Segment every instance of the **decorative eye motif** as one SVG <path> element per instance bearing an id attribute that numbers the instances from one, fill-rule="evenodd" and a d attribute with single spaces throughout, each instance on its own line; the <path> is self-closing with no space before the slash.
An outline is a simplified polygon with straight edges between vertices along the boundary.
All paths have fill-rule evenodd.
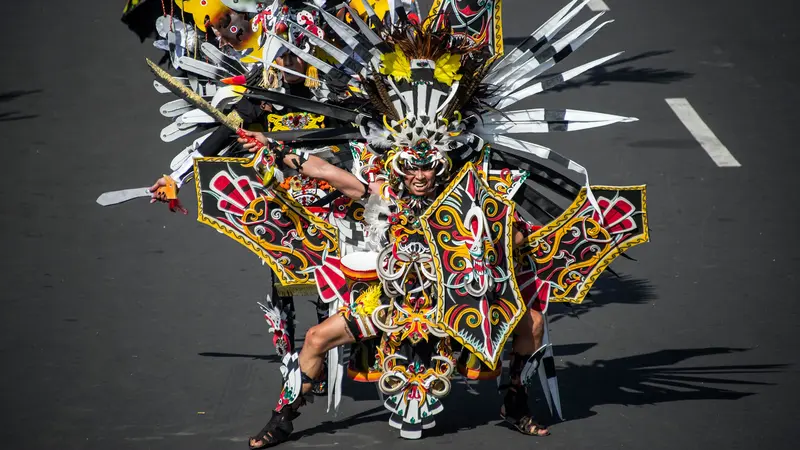
<path id="1" fill-rule="evenodd" d="M 235 34 L 239 31 L 238 27 L 234 25 L 235 26 L 231 26 L 229 29 L 231 33 Z"/>
<path id="2" fill-rule="evenodd" d="M 430 149 L 430 144 L 428 140 L 426 139 L 421 139 L 414 145 L 413 150 L 419 153 L 423 154 L 427 153 Z"/>
<path id="3" fill-rule="evenodd" d="M 307 11 L 302 11 L 298 13 L 297 12 L 296 19 L 297 23 L 303 25 L 309 25 L 314 24 L 314 19 L 312 14 Z"/>
<path id="4" fill-rule="evenodd" d="M 201 0 L 200 3 L 201 6 L 207 6 L 207 0 Z"/>

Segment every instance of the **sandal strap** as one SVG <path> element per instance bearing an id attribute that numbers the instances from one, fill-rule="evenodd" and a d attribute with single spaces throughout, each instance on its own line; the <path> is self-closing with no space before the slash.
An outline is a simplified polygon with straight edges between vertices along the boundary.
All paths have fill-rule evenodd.
<path id="1" fill-rule="evenodd" d="M 532 416 L 524 416 L 519 422 L 518 426 L 521 432 L 525 434 L 537 436 L 545 436 L 549 435 L 549 431 L 536 422 L 534 420 Z M 543 430 L 547 431 L 543 435 L 538 432 Z"/>
<path id="2" fill-rule="evenodd" d="M 293 427 L 292 420 L 299 416 L 299 413 L 292 408 L 284 408 L 280 412 L 272 410 L 272 417 L 256 436 L 251 437 L 252 440 L 262 441 L 264 445 L 252 448 L 257 449 L 264 448 L 278 444 L 286 441 L 293 431 Z"/>

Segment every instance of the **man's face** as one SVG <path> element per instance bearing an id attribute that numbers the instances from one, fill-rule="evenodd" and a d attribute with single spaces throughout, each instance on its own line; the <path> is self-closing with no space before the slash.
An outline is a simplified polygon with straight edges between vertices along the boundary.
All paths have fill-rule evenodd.
<path id="1" fill-rule="evenodd" d="M 404 170 L 404 184 L 408 192 L 413 195 L 422 196 L 427 196 L 434 193 L 435 181 L 435 174 L 436 172 L 433 167 L 427 166 L 410 166 Z"/>
<path id="2" fill-rule="evenodd" d="M 276 64 L 299 73 L 304 73 L 306 69 L 304 62 L 292 53 L 288 51 L 275 60 Z M 303 78 L 286 72 L 282 72 L 283 76 L 285 82 L 291 84 L 303 81 Z"/>

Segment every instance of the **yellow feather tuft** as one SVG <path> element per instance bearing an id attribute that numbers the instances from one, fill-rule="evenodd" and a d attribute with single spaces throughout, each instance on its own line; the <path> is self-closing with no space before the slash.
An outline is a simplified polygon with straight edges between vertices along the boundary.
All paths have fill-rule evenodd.
<path id="1" fill-rule="evenodd" d="M 309 64 L 306 71 L 306 75 L 310 77 L 305 79 L 305 86 L 313 89 L 320 87 L 320 82 L 309 79 L 309 78 L 313 78 L 318 80 L 319 78 L 318 72 L 317 68 Z"/>
<path id="2" fill-rule="evenodd" d="M 462 74 L 457 73 L 461 66 L 461 55 L 447 53 L 439 58 L 435 61 L 434 77 L 439 81 L 449 86 L 455 81 L 462 79 Z"/>
<path id="3" fill-rule="evenodd" d="M 380 72 L 385 75 L 390 75 L 397 81 L 404 80 L 411 81 L 411 70 L 409 60 L 397 44 L 393 53 L 381 55 L 382 65 Z"/>
<path id="4" fill-rule="evenodd" d="M 375 284 L 363 292 L 356 300 L 356 311 L 359 315 L 366 316 L 371 314 L 380 304 L 380 299 L 382 294 L 381 285 L 379 284 Z"/>

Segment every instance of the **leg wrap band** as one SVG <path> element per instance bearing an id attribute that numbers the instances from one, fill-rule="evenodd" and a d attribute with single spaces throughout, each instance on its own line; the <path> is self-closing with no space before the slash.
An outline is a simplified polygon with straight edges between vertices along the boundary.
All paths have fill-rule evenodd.
<path id="1" fill-rule="evenodd" d="M 512 352 L 509 371 L 510 381 L 510 385 L 523 386 L 531 386 L 544 352 L 538 352 L 531 354 L 521 354 Z M 501 389 L 509 387 L 507 385 L 502 385 Z"/>
<path id="2" fill-rule="evenodd" d="M 282 365 L 280 369 L 284 380 L 284 384 L 278 401 L 275 410 L 279 412 L 287 405 L 292 405 L 296 402 L 301 399 L 302 395 L 303 374 L 300 368 L 299 361 L 299 352 L 293 351 L 285 355 L 282 361 Z"/>

